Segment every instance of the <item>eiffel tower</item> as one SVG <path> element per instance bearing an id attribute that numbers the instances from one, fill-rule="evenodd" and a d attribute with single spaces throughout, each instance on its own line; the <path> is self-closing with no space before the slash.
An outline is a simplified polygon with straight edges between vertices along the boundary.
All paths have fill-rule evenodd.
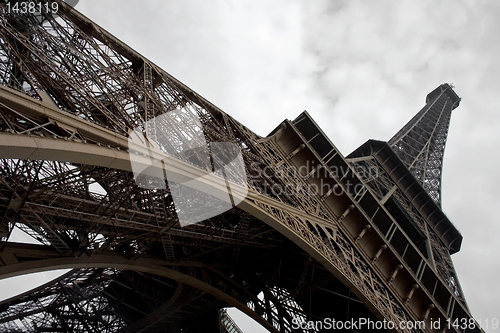
<path id="1" fill-rule="evenodd" d="M 70 269 L 66 274 L 33 290 L 0 302 L 0 331 L 11 332 L 241 332 L 224 309 L 236 307 L 271 332 L 318 332 L 333 327 L 346 332 L 483 332 L 471 316 L 450 257 L 460 249 L 462 237 L 440 208 L 440 186 L 443 154 L 451 112 L 461 101 L 450 86 L 444 83 L 428 95 L 425 107 L 388 142 L 370 140 L 345 158 L 305 111 L 292 121 L 285 120 L 265 138 L 253 132 L 62 1 L 26 1 L 26 12 L 2 5 L 0 31 L 0 279 L 55 269 Z M 15 228 L 38 240 L 38 244 L 16 243 L 8 240 Z"/>

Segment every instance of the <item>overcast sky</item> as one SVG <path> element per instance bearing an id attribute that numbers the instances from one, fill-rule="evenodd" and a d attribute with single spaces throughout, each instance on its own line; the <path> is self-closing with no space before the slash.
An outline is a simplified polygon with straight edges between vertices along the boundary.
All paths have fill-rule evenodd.
<path id="1" fill-rule="evenodd" d="M 311 1 L 275 0 L 165 1 L 81 0 L 77 9 L 260 135 L 266 135 L 285 118 L 292 119 L 306 109 L 345 156 L 369 138 L 388 140 L 424 105 L 426 95 L 443 82 L 454 83 L 457 94 L 462 98 L 461 105 L 453 113 L 445 156 L 443 175 L 443 210 L 464 235 L 462 250 L 452 256 L 469 306 L 476 319 L 499 318 L 500 228 L 495 211 L 500 202 L 498 169 L 500 132 L 500 1 L 421 1 Z"/>
<path id="2" fill-rule="evenodd" d="M 498 277 L 500 272 L 500 225 L 495 211 L 500 202 L 498 169 L 500 129 L 500 60 L 500 1 L 460 0 L 379 1 L 231 0 L 165 1 L 81 0 L 76 8 L 87 16 L 258 134 L 266 135 L 285 118 L 292 119 L 306 109 L 345 156 L 368 139 L 388 140 L 424 105 L 426 95 L 441 83 L 453 83 L 462 103 L 453 113 L 444 162 L 443 179 L 443 210 L 464 236 L 461 251 L 452 257 L 469 306 L 476 319 L 500 318 Z"/>

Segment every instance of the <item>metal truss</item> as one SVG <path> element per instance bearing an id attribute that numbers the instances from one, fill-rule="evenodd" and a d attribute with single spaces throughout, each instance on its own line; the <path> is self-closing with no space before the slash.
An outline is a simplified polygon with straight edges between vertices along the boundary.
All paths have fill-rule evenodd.
<path id="1" fill-rule="evenodd" d="M 426 220 L 397 185 L 376 159 L 374 157 L 360 161 L 351 163 L 361 176 L 365 173 L 365 182 L 381 201 L 385 203 L 391 200 L 398 209 L 405 214 L 411 224 L 411 227 L 407 227 L 408 233 L 415 232 L 414 240 L 423 256 L 429 259 L 434 267 L 442 278 L 446 281 L 451 290 L 458 296 L 461 301 L 465 304 L 465 299 L 458 283 L 458 279 L 451 258 L 450 251 L 440 238 L 431 227 L 427 224 Z"/>
<path id="2" fill-rule="evenodd" d="M 389 321 L 396 324 L 451 318 L 471 318 L 459 288 L 456 292 L 449 286 L 452 266 L 437 274 L 432 262 L 450 264 L 448 251 L 430 261 L 380 200 L 385 185 L 366 181 L 336 149 L 306 113 L 293 121 L 285 121 L 267 137 L 260 137 L 64 3 L 60 0 L 57 17 L 49 13 L 31 14 L 8 13 L 2 6 L 0 28 L 0 278 L 57 268 L 74 268 L 70 273 L 42 287 L 0 303 L 0 323 L 2 331 L 115 332 L 220 332 L 220 320 L 228 321 L 221 309 L 232 306 L 240 309 L 271 332 L 318 332 L 319 328 L 293 324 L 328 318 L 344 320 L 367 318 Z M 162 171 L 169 172 L 169 178 L 134 175 L 131 165 L 131 155 L 142 163 L 152 157 L 129 139 L 138 132 L 148 142 L 161 142 L 153 157 L 165 162 Z M 174 201 L 175 190 L 188 204 L 185 213 L 201 214 L 224 205 L 217 194 L 224 193 L 242 201 L 234 208 L 182 228 L 179 223 L 179 210 Z M 197 178 L 216 193 L 205 197 L 202 206 L 195 188 L 177 186 L 184 178 Z M 231 149 L 216 152 L 215 143 L 231 143 L 241 154 L 247 178 L 242 180 L 238 166 L 230 163 L 236 156 Z M 42 245 L 15 244 L 8 240 L 14 227 L 37 239 Z M 242 194 L 228 185 L 243 182 L 249 192 Z M 421 332 L 429 329 L 397 327 L 390 331 Z M 412 215 L 411 203 L 401 198 L 395 200 Z M 223 175 L 215 173 L 220 165 L 226 166 Z"/>
<path id="3" fill-rule="evenodd" d="M 103 297 L 102 292 L 111 282 L 116 273 L 113 269 L 95 271 L 91 269 L 79 269 L 66 274 L 46 285 L 40 287 L 26 295 L 2 302 L 2 311 L 0 323 L 4 332 L 14 332 L 67 331 L 79 332 L 94 329 L 100 332 L 113 332 L 125 326 L 125 321 L 115 313 L 108 303 L 107 299 Z M 91 317 L 87 316 L 89 313 L 95 314 Z"/>
<path id="4" fill-rule="evenodd" d="M 223 333 L 242 333 L 241 329 L 238 326 L 228 314 L 226 310 L 227 309 L 221 309 L 220 311 L 219 309 L 219 314 L 220 332 Z"/>
<path id="5" fill-rule="evenodd" d="M 394 150 L 398 156 L 413 174 L 436 203 L 441 204 L 441 179 L 443 159 L 446 142 L 452 110 L 459 105 L 460 99 L 453 90 L 451 86 L 447 84 L 443 84 L 428 95 L 425 107 L 413 118 L 393 137 L 389 140 L 389 144 Z"/>

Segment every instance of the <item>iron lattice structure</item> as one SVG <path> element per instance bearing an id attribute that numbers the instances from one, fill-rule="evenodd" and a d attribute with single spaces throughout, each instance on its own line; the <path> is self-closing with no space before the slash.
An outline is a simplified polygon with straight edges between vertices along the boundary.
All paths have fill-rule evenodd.
<path id="1" fill-rule="evenodd" d="M 220 329 L 221 333 L 241 333 L 242 331 L 229 315 L 225 309 L 223 309 L 219 311 L 219 317 Z"/>
<path id="2" fill-rule="evenodd" d="M 257 135 L 63 2 L 58 2 L 58 13 L 15 13 L 2 7 L 0 26 L 0 278 L 59 268 L 73 269 L 53 282 L 0 303 L 1 332 L 200 332 L 236 331 L 223 309 L 236 306 L 271 332 L 318 332 L 322 328 L 305 324 L 327 318 L 339 321 L 384 320 L 394 325 L 380 331 L 405 332 L 429 332 L 433 321 L 462 320 L 473 323 L 451 263 L 450 254 L 459 250 L 462 237 L 387 143 L 370 141 L 345 159 L 306 112 L 293 121 L 286 120 L 265 138 Z M 220 141 L 237 148 L 245 169 L 244 193 L 234 190 L 241 174 L 236 164 L 229 163 L 237 154 L 230 149 L 214 151 Z M 186 218 L 226 206 L 221 194 L 229 194 L 231 206 L 222 213 L 182 227 L 179 216 Z M 131 155 L 138 164 L 160 159 L 162 163 L 156 178 L 134 174 Z M 154 154 L 129 140 L 137 132 L 148 142 L 168 136 Z M 9 238 L 15 227 L 39 241 L 38 245 L 11 242 Z M 195 188 L 180 185 L 183 179 L 197 177 L 210 192 L 201 199 Z M 182 210 L 176 204 L 174 193 L 185 201 Z M 453 326 L 448 331 L 464 332 L 463 327 Z M 352 331 L 371 332 L 365 325 Z M 222 174 L 217 174 L 216 165 L 225 165 Z M 466 332 L 482 332 L 473 325 Z M 420 321 L 426 326 L 407 327 Z"/>
<path id="3" fill-rule="evenodd" d="M 460 99 L 453 90 L 451 86 L 447 84 L 442 84 L 428 95 L 426 100 L 426 104 L 423 109 L 394 136 L 390 139 L 389 144 L 418 181 L 424 188 L 435 202 L 441 205 L 441 178 L 443 158 L 451 115 L 452 110 L 456 108 L 460 103 Z"/>

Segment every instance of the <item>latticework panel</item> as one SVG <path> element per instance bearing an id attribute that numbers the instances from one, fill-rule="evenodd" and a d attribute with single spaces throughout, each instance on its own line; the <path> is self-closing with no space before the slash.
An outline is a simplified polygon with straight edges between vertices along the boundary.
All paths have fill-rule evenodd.
<path id="1" fill-rule="evenodd" d="M 403 162 L 413 174 L 436 203 L 441 205 L 441 176 L 444 152 L 450 121 L 452 110 L 458 105 L 456 100 L 451 99 L 449 95 L 454 93 L 449 85 L 445 84 L 439 87 L 439 93 L 430 96 L 425 107 L 413 118 L 393 137 L 389 140 L 389 144 Z"/>
<path id="2" fill-rule="evenodd" d="M 108 300 L 104 291 L 108 287 L 117 272 L 113 270 L 97 270 L 82 269 L 70 272 L 58 279 L 56 283 L 43 286 L 29 294 L 10 301 L 1 302 L 0 327 L 3 332 L 21 332 L 62 331 L 83 332 L 87 331 L 114 332 L 126 326 L 125 320 L 116 313 L 109 304 Z"/>
<path id="3" fill-rule="evenodd" d="M 409 232 L 415 229 L 419 236 L 414 239 L 420 239 L 419 248 L 423 256 L 434 263 L 436 271 L 447 284 L 451 291 L 464 302 L 464 298 L 458 280 L 455 270 L 452 263 L 450 252 L 443 242 L 427 223 L 425 219 L 408 198 L 401 190 L 375 158 L 368 158 L 362 161 L 352 162 L 353 166 L 361 177 L 367 174 L 371 177 L 364 177 L 366 183 L 374 193 L 376 193 L 379 199 L 384 202 L 389 199 L 394 200 L 397 204 L 398 211 L 403 213 L 408 219 L 413 227 Z"/>
<path id="4" fill-rule="evenodd" d="M 227 312 L 226 309 L 220 309 L 219 312 L 220 332 L 223 333 L 242 333 L 241 329 L 238 326 Z"/>
<path id="5" fill-rule="evenodd" d="M 114 267 L 99 286 L 95 299 L 99 306 L 91 302 L 80 308 L 81 298 L 72 297 L 71 307 L 88 311 L 85 316 L 68 312 L 68 317 L 50 317 L 60 307 L 37 305 L 38 317 L 54 323 L 60 331 L 96 331 L 101 326 L 88 326 L 92 319 L 109 331 L 132 331 L 144 328 L 170 332 L 206 332 L 192 320 L 205 313 L 213 328 L 219 328 L 218 311 L 227 306 L 237 306 L 272 332 L 312 332 L 316 329 L 293 329 L 293 323 L 333 316 L 337 318 L 383 318 L 396 324 L 428 318 L 430 312 L 408 305 L 416 289 L 391 285 L 396 273 L 384 271 L 375 263 L 384 249 L 363 248 L 358 241 L 363 235 L 352 226 L 371 221 L 359 202 L 371 196 L 365 187 L 356 192 L 348 186 L 350 181 L 362 186 L 361 177 L 336 175 L 333 170 L 336 162 L 352 174 L 343 157 L 333 148 L 324 157 L 309 144 L 314 138 L 305 138 L 290 124 L 284 124 L 298 145 L 284 149 L 278 142 L 279 132 L 263 139 L 62 2 L 60 8 L 57 17 L 47 13 L 39 15 L 8 13 L 3 7 L 0 28 L 0 128 L 2 132 L 0 193 L 2 252 L 0 275 L 15 267 L 36 266 L 48 262 L 55 266 Z M 229 182 L 244 185 L 248 191 L 240 206 L 221 211 L 227 204 L 214 195 L 200 196 L 195 189 L 169 180 L 165 174 L 155 177 L 135 173 L 130 166 L 135 156 L 142 160 L 150 155 L 137 148 L 135 138 L 167 157 L 162 162 L 178 166 L 177 172 L 215 174 L 226 181 L 224 191 L 232 192 Z M 9 243 L 9 235 L 16 226 L 45 245 L 33 247 Z M 335 185 L 327 191 L 310 192 L 311 183 L 319 180 L 314 171 L 327 170 L 328 181 Z M 33 154 L 20 155 L 11 145 L 24 140 L 40 143 Z M 320 161 L 312 169 L 302 170 L 296 162 L 299 150 Z M 27 318 L 34 307 L 23 310 L 24 298 L 16 298 L 5 311 L 17 311 L 19 318 Z M 21 323 L 11 316 L 3 321 L 10 332 L 27 326 L 35 332 L 39 324 Z M 47 286 L 57 294 L 72 294 L 74 289 L 69 283 L 65 290 L 57 283 Z M 336 313 L 315 306 L 315 299 L 330 304 Z M 180 214 L 188 220 L 198 217 L 197 222 L 181 227 Z M 168 292 L 154 295 L 159 282 Z M 377 190 L 383 197 L 388 188 L 379 183 Z M 103 310 L 112 313 L 104 320 L 98 319 Z M 240 157 L 245 175 L 237 163 L 230 162 Z M 402 328 L 400 332 L 421 332 L 417 329 Z M 180 210 L 175 197 L 182 198 L 184 204 Z M 443 318 L 445 310 L 439 308 L 434 313 Z M 389 245 L 393 261 L 400 260 Z M 216 149 L 221 142 L 232 149 Z M 42 299 L 36 291 L 29 294 L 35 299 Z M 377 229 L 376 239 L 385 242 Z"/>

